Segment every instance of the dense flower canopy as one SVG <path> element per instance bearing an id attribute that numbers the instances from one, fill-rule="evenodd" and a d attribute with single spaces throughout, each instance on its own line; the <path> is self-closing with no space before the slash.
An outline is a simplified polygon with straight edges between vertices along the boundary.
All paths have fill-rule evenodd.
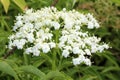
<path id="1" fill-rule="evenodd" d="M 63 56 L 66 58 L 72 57 L 72 62 L 75 66 L 76 65 L 83 63 L 87 65 L 91 65 L 91 61 L 89 57 L 86 56 L 92 56 L 92 53 L 101 52 L 105 49 L 107 49 L 109 48 L 108 44 L 99 41 L 102 39 L 90 34 L 87 30 L 83 30 L 83 27 L 85 27 L 88 29 L 100 28 L 99 24 L 95 18 L 90 13 L 86 14 L 80 13 L 74 10 L 70 11 L 68 11 L 64 8 L 62 11 L 58 11 L 56 8 L 52 7 L 45 7 L 40 10 L 36 10 L 30 9 L 26 10 L 24 14 L 18 14 L 20 15 L 16 16 L 16 20 L 13 29 L 15 33 L 10 36 L 9 39 L 10 40 L 9 43 L 8 48 L 11 49 L 15 46 L 18 48 L 16 49 L 23 49 L 25 54 L 31 54 L 31 53 L 35 56 L 39 56 L 41 52 L 44 53 L 49 53 L 52 49 L 59 48 L 61 51 L 61 56 Z"/>

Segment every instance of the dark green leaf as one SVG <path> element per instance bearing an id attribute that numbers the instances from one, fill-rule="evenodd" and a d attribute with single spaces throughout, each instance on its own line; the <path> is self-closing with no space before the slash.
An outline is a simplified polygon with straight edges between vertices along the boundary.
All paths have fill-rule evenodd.
<path id="1" fill-rule="evenodd" d="M 102 72 L 103 73 L 111 71 L 120 71 L 120 67 L 109 67 L 105 68 Z"/>

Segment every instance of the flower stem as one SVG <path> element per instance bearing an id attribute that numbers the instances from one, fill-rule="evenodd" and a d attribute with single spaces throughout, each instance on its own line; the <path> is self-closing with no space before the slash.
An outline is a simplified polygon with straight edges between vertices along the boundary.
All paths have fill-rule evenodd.
<path id="1" fill-rule="evenodd" d="M 52 57 L 53 60 L 52 65 L 52 70 L 56 70 L 56 52 L 54 48 L 52 55 L 53 55 L 53 59 Z"/>
<path id="2" fill-rule="evenodd" d="M 25 53 L 23 53 L 24 61 L 25 65 L 28 65 L 29 64 L 28 55 Z"/>

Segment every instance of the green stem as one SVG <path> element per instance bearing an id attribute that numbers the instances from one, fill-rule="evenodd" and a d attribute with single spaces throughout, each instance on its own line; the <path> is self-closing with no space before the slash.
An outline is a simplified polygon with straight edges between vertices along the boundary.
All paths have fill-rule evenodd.
<path id="1" fill-rule="evenodd" d="M 52 55 L 53 55 L 53 56 L 52 69 L 52 70 L 56 70 L 56 52 L 54 48 Z"/>
<path id="2" fill-rule="evenodd" d="M 63 56 L 60 55 L 60 61 L 59 59 L 58 69 L 61 70 L 61 67 Z"/>
<path id="3" fill-rule="evenodd" d="M 59 37 L 60 33 L 59 35 L 59 30 L 56 30 L 55 33 L 55 42 L 58 43 L 59 41 Z"/>
<path id="4" fill-rule="evenodd" d="M 52 51 L 52 61 L 53 59 L 52 66 L 52 70 L 56 70 L 57 69 L 56 64 L 57 60 L 56 56 L 57 58 L 57 47 L 56 45 L 56 49 L 55 47 Z M 59 39 L 59 30 L 56 30 L 55 33 L 55 43 L 57 44 Z"/>
<path id="5" fill-rule="evenodd" d="M 29 60 L 30 56 L 28 54 L 24 53 L 23 54 L 24 60 L 24 64 L 27 65 L 29 65 Z M 30 75 L 28 74 L 26 74 L 26 80 L 29 80 L 30 79 Z"/>
<path id="6" fill-rule="evenodd" d="M 24 61 L 25 65 L 28 65 L 29 64 L 28 55 L 25 53 L 23 53 Z"/>

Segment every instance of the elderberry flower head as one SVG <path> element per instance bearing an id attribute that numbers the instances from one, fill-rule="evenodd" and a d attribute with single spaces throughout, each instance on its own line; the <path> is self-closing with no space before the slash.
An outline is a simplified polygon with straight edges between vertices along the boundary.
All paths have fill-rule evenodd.
<path id="1" fill-rule="evenodd" d="M 39 56 L 41 52 L 44 53 L 48 53 L 56 48 L 59 48 L 61 52 L 61 56 L 63 56 L 66 58 L 72 57 L 72 62 L 75 66 L 76 65 L 83 63 L 87 65 L 91 65 L 91 62 L 89 57 L 86 56 L 92 56 L 92 53 L 101 52 L 109 48 L 108 44 L 100 42 L 101 40 L 101 39 L 95 36 L 91 35 L 90 34 L 87 30 L 83 30 L 85 26 L 88 29 L 100 28 L 99 24 L 95 18 L 90 13 L 86 14 L 84 14 L 74 10 L 72 11 L 68 11 L 64 8 L 62 11 L 58 11 L 55 7 L 45 7 L 40 10 L 36 10 L 30 9 L 26 10 L 24 14 L 18 14 L 20 15 L 16 16 L 16 20 L 14 25 L 13 28 L 14 34 L 12 34 L 9 38 L 10 41 L 9 42 L 8 48 L 11 49 L 15 46 L 18 49 L 23 49 L 25 54 L 31 54 L 31 53 L 35 56 Z"/>

